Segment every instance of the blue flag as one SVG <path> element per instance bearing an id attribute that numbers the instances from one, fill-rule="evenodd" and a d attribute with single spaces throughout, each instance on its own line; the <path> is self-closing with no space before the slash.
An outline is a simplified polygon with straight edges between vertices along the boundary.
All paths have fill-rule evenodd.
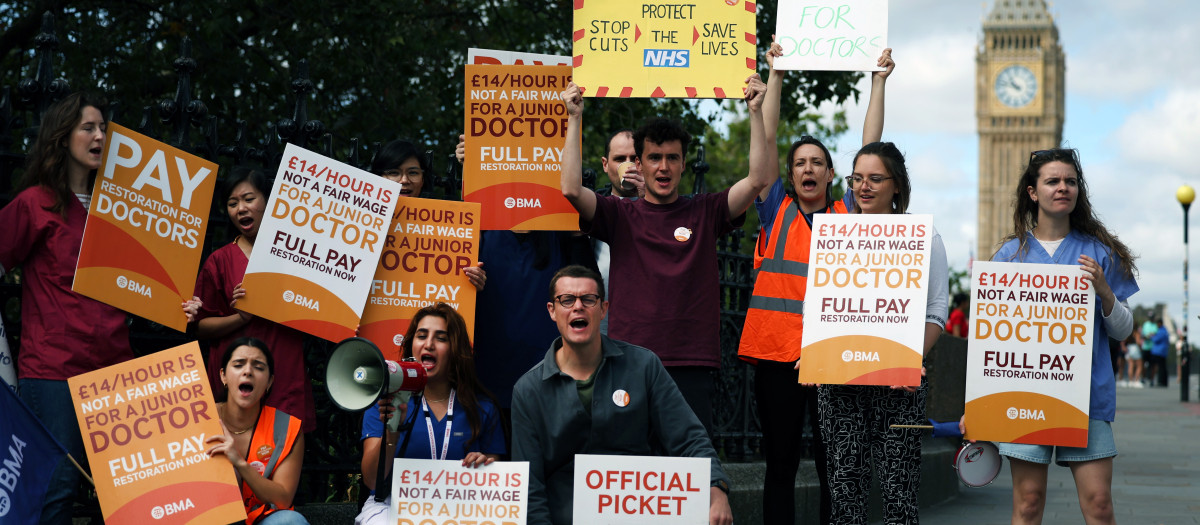
<path id="1" fill-rule="evenodd" d="M 38 524 L 45 495 L 54 469 L 66 454 L 66 450 L 51 435 L 42 424 L 6 384 L 0 379 L 0 436 L 0 524 Z"/>

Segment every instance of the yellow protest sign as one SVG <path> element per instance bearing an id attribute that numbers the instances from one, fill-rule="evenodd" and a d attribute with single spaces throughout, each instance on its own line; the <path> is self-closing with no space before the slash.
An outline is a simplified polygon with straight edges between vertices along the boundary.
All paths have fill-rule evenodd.
<path id="1" fill-rule="evenodd" d="M 599 97 L 741 98 L 747 77 L 756 72 L 756 3 L 742 0 L 722 0 L 692 3 L 655 0 L 574 0 L 573 61 L 575 82 L 584 89 L 584 96 Z"/>

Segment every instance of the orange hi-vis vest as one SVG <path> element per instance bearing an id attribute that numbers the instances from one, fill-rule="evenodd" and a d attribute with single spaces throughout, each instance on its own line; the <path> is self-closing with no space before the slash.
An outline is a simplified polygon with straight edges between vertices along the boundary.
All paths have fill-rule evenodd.
<path id="1" fill-rule="evenodd" d="M 246 461 L 265 478 L 270 479 L 278 465 L 291 453 L 301 427 L 301 420 L 275 408 L 263 405 L 251 441 Z M 278 510 L 289 510 L 293 507 L 282 509 L 265 503 L 259 500 L 243 479 L 241 485 L 243 502 L 247 513 L 246 525 L 252 525 Z"/>
<path id="2" fill-rule="evenodd" d="M 756 247 L 754 265 L 758 272 L 746 316 L 739 348 L 739 357 L 747 361 L 766 360 L 790 363 L 800 358 L 802 343 L 804 302 L 807 283 L 811 228 L 790 196 L 786 196 L 781 203 L 764 250 L 762 234 Z M 828 213 L 849 213 L 846 207 L 840 199 L 824 211 Z"/>

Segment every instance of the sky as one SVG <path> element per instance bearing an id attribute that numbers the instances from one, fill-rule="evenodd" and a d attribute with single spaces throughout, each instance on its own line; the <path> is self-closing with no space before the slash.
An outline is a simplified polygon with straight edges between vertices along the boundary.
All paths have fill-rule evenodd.
<path id="1" fill-rule="evenodd" d="M 1066 58 L 1066 110 L 1063 145 L 1079 149 L 1092 203 L 1104 224 L 1137 254 L 1139 292 L 1130 299 L 1130 306 L 1165 303 L 1172 318 L 1181 319 L 1183 298 L 1183 211 L 1174 194 L 1185 183 L 1200 191 L 1200 163 L 1186 158 L 1188 151 L 1200 151 L 1200 69 L 1189 63 L 1186 52 L 1200 49 L 1200 31 L 1193 30 L 1200 17 L 1200 2 L 1155 2 L 1147 0 L 1057 0 L 1050 5 Z M 982 19 L 995 3 L 936 0 L 891 0 L 888 43 L 898 66 L 887 82 L 885 140 L 895 142 L 905 154 L 913 186 L 911 213 L 932 213 L 945 244 L 951 269 L 965 269 L 976 244 L 978 184 L 978 141 L 975 112 L 976 48 L 982 36 Z M 836 141 L 835 166 L 841 174 L 849 173 L 859 142 L 870 82 L 865 78 L 860 82 L 861 101 L 844 105 L 851 129 Z M 1200 202 L 1190 211 L 1191 273 L 1191 325 L 1200 328 L 1200 300 Z M 976 259 L 987 259 L 992 254 L 975 254 Z"/>

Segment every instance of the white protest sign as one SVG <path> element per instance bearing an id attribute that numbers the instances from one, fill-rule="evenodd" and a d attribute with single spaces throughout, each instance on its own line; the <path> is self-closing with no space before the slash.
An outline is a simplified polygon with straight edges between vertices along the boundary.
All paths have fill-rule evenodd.
<path id="1" fill-rule="evenodd" d="M 874 215 L 850 214 L 816 214 L 813 221 L 805 303 L 799 381 L 805 384 L 920 385 L 930 262 L 930 244 L 933 238 L 932 216 L 900 214 Z"/>
<path id="2" fill-rule="evenodd" d="M 1079 267 L 1074 265 L 1016 263 L 977 261 L 973 264 L 965 403 L 968 432 L 971 438 L 992 441 L 1082 447 L 1086 446 L 1090 398 L 1095 292 Z"/>
<path id="3" fill-rule="evenodd" d="M 709 514 L 711 458 L 657 457 L 577 454 L 575 458 L 574 477 L 573 517 L 575 523 L 598 524 L 688 524 L 707 523 Z"/>
<path id="4" fill-rule="evenodd" d="M 528 502 L 528 462 L 497 462 L 477 468 L 462 467 L 461 461 L 446 461 L 397 458 L 394 463 L 388 523 L 398 525 L 464 525 L 468 523 L 503 525 L 525 525 Z"/>
<path id="5" fill-rule="evenodd" d="M 781 46 L 783 55 L 775 59 L 775 68 L 785 70 L 878 71 L 877 60 L 887 46 L 888 24 L 888 0 L 780 0 L 777 11 L 776 40 Z"/>

